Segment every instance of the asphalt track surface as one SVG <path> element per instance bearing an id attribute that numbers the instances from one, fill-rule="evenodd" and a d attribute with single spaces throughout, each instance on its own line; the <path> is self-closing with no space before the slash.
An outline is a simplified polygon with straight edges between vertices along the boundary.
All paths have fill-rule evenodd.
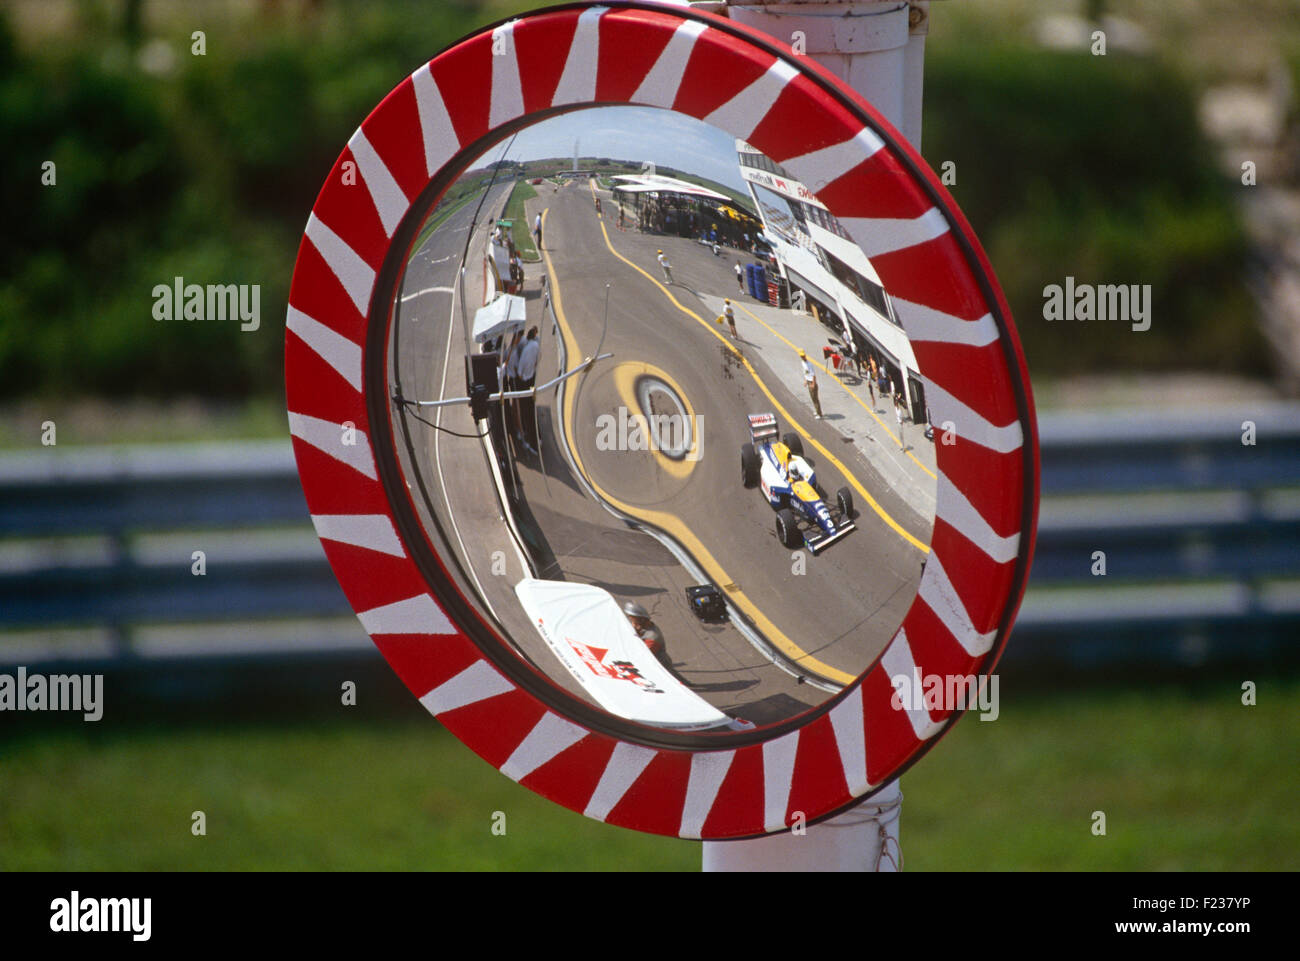
<path id="1" fill-rule="evenodd" d="M 844 437 L 806 412 L 807 398 L 793 395 L 773 368 L 799 369 L 796 355 L 767 357 L 744 337 L 744 314 L 737 312 L 741 338 L 735 341 L 696 294 L 729 295 L 735 288 L 732 260 L 692 241 L 617 230 L 617 207 L 607 194 L 602 197 L 605 217 L 597 219 L 589 186 L 577 185 L 552 197 L 545 219 L 547 260 L 559 317 L 578 354 L 592 353 L 601 341 L 604 286 L 610 284 L 609 321 L 600 350 L 616 355 L 580 380 L 565 400 L 569 440 L 586 474 L 607 499 L 631 514 L 666 531 L 689 551 L 770 643 L 810 672 L 843 683 L 862 672 L 881 652 L 913 600 L 930 525 L 894 497 L 885 508 L 912 541 L 866 508 L 865 492 L 879 501 L 889 493 L 846 458 Z M 859 529 L 814 557 L 802 550 L 797 558 L 777 541 L 773 513 L 760 492 L 741 487 L 738 450 L 748 438 L 747 414 L 774 411 L 783 430 L 799 433 L 827 493 L 845 485 L 855 490 Z M 636 403 L 627 386 L 648 370 L 672 386 L 698 425 L 699 461 L 673 461 L 657 451 L 601 450 L 600 417 Z M 661 247 L 672 265 L 673 283 L 668 284 L 654 257 Z"/>
<path id="2" fill-rule="evenodd" d="M 699 296 L 735 296 L 734 250 L 719 256 L 692 241 L 617 230 L 617 205 L 603 193 L 604 218 L 596 217 L 590 185 L 581 182 L 554 191 L 546 184 L 527 211 L 544 210 L 543 263 L 527 269 L 528 320 L 543 331 L 538 384 L 600 349 L 615 355 L 569 381 L 563 394 L 538 397 L 541 457 L 514 448 L 505 475 L 517 528 L 542 577 L 598 583 L 617 597 L 644 603 L 665 636 L 672 667 L 682 682 L 727 713 L 763 724 L 793 716 L 826 698 L 825 688 L 849 682 L 878 657 L 913 600 L 932 522 L 909 509 L 834 428 L 812 418 L 807 396 L 793 393 L 796 356 L 771 357 L 744 339 L 745 313 L 738 311 L 741 340 L 734 343 Z M 496 501 L 483 442 L 453 436 L 407 420 L 421 480 L 412 496 L 428 527 L 433 514 L 443 530 L 430 536 L 458 559 L 452 574 L 468 594 L 478 595 L 524 656 L 570 693 L 585 695 L 558 667 L 515 600 L 512 587 L 527 572 Z M 816 556 L 779 545 L 772 512 L 759 490 L 745 490 L 740 483 L 739 447 L 747 439 L 746 414 L 775 411 L 782 430 L 800 433 L 823 489 L 854 488 L 858 529 Z M 464 339 L 454 285 L 472 205 L 454 214 L 414 255 L 404 286 L 400 364 L 405 394 L 427 398 L 463 394 Z M 660 451 L 610 448 L 610 426 L 642 411 L 649 382 L 668 386 L 654 395 L 658 412 L 670 411 L 669 394 L 677 396 L 694 425 L 694 449 L 678 460 Z M 683 590 L 701 574 L 722 588 L 741 623 L 704 624 L 688 613 Z M 466 263 L 481 266 L 486 226 L 507 198 L 508 183 L 492 189 Z M 467 409 L 457 407 L 423 415 L 451 431 L 474 433 Z M 482 301 L 482 278 L 470 267 L 465 288 L 469 315 Z M 539 274 L 549 277 L 558 328 L 542 313 Z M 675 283 L 666 284 L 654 256 L 660 246 L 669 255 Z M 604 321 L 606 284 L 609 288 L 608 327 Z"/>

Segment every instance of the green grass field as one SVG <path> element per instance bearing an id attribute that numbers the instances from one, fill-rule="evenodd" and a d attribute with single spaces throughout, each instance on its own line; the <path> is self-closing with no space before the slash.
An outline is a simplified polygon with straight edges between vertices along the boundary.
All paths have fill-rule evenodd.
<path id="1" fill-rule="evenodd" d="M 352 720 L 345 712 L 337 719 L 283 726 L 253 725 L 212 728 L 163 725 L 60 724 L 0 740 L 0 870 L 442 869 L 465 870 L 698 870 L 699 846 L 607 827 L 552 805 L 499 775 L 428 718 Z M 1300 680 L 1258 680 L 1258 707 L 1241 706 L 1239 679 L 1215 685 L 1029 694 L 1001 685 L 1001 718 L 988 724 L 969 716 L 903 779 L 902 838 L 907 870 L 1184 870 L 1295 869 L 1300 861 L 1300 830 L 1294 816 L 1300 749 Z M 191 835 L 191 813 L 206 813 L 207 836 Z M 1107 835 L 1092 835 L 1092 812 L 1106 812 Z M 492 834 L 494 812 L 505 813 L 505 835 Z"/>
<path id="2" fill-rule="evenodd" d="M 516 181 L 507 204 L 504 219 L 513 220 L 512 236 L 516 248 L 522 260 L 529 262 L 539 262 L 540 258 L 533 241 L 524 206 L 526 200 L 536 197 L 537 193 L 533 186 L 525 180 L 521 179 Z"/>

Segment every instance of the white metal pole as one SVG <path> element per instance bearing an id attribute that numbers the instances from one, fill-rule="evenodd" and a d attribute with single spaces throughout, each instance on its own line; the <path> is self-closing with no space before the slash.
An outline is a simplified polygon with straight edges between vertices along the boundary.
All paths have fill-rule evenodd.
<path id="1" fill-rule="evenodd" d="M 924 49 L 929 23 L 929 0 L 859 0 L 855 2 L 826 2 L 822 0 L 718 0 L 698 5 L 765 32 L 814 59 L 871 102 L 919 151 L 921 140 Z M 866 802 L 800 833 L 793 832 L 745 841 L 703 842 L 703 870 L 707 872 L 738 871 L 899 871 L 902 865 L 899 831 L 902 794 L 897 780 Z"/>
<path id="2" fill-rule="evenodd" d="M 773 872 L 893 872 L 901 870 L 902 858 L 899 835 L 902 795 L 899 782 L 895 781 L 869 800 L 835 817 L 800 830 L 743 841 L 707 841 L 703 843 L 703 871 L 708 872 L 764 871 Z"/>
<path id="3" fill-rule="evenodd" d="M 825 2 L 821 0 L 786 0 L 777 3 L 766 0 L 729 0 L 724 8 L 728 18 L 763 31 L 812 58 L 865 97 L 919 149 L 921 129 L 921 105 L 924 44 L 928 28 L 928 0 L 857 0 L 853 2 Z"/>

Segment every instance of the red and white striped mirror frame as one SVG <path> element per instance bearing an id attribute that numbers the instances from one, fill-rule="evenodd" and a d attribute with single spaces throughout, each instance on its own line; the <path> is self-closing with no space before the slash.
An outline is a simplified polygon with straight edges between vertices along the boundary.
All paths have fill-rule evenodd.
<path id="1" fill-rule="evenodd" d="M 982 249 L 955 203 L 919 154 L 871 105 L 815 63 L 728 19 L 674 5 L 612 2 L 553 6 L 484 29 L 444 50 L 396 87 L 352 135 L 325 182 L 307 222 L 293 275 L 286 330 L 286 393 L 292 443 L 311 515 L 332 567 L 363 626 L 398 675 L 443 725 L 502 773 L 561 805 L 602 821 L 656 834 L 705 839 L 741 838 L 786 830 L 799 816 L 809 822 L 835 814 L 884 786 L 923 754 L 959 716 L 955 711 L 894 710 L 891 676 L 986 675 L 998 660 L 1020 602 L 1032 557 L 1038 498 L 1038 444 L 1028 375 L 1007 305 Z M 651 106 L 686 113 L 747 141 L 812 189 L 870 258 L 915 349 L 934 422 L 955 424 L 955 444 L 937 444 L 937 506 L 931 548 L 916 598 L 886 652 L 859 680 L 791 729 L 740 747 L 657 747 L 576 722 L 503 671 L 447 616 L 413 559 L 376 464 L 367 396 L 387 397 L 388 384 L 367 381 L 365 355 L 372 312 L 386 325 L 392 290 L 375 305 L 377 279 L 411 205 L 441 173 L 468 159 L 463 152 L 530 117 L 612 103 Z M 342 443 L 346 424 L 355 425 L 355 444 Z"/>

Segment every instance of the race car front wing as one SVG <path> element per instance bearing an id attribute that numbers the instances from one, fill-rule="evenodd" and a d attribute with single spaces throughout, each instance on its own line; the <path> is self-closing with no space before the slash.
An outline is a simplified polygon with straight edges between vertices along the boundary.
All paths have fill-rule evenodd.
<path id="1" fill-rule="evenodd" d="M 842 538 L 856 528 L 853 521 L 845 518 L 835 525 L 834 533 L 828 533 L 817 527 L 803 532 L 804 542 L 811 552 L 815 555 L 826 547 Z"/>

